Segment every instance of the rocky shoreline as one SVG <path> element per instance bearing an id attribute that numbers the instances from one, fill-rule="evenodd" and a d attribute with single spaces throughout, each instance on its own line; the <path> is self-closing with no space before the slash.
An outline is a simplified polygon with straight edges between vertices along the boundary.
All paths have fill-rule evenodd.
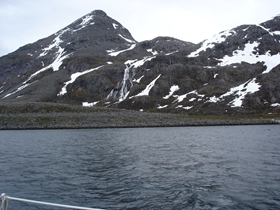
<path id="1" fill-rule="evenodd" d="M 164 127 L 187 126 L 207 126 L 230 125 L 250 125 L 273 124 L 279 124 L 280 120 L 268 119 L 232 119 L 218 118 L 212 119 L 206 118 L 192 117 L 180 115 L 159 113 L 140 112 L 128 110 L 101 110 L 103 111 L 87 112 L 71 112 L 31 113 L 0 113 L 0 130 L 23 129 L 69 129 L 92 128 L 116 128 L 151 127 Z"/>

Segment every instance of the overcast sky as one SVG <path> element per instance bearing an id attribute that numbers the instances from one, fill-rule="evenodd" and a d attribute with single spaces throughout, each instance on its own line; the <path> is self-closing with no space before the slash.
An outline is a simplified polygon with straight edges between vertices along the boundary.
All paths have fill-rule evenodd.
<path id="1" fill-rule="evenodd" d="M 158 36 L 171 36 L 186 41 L 198 43 L 224 30 L 230 29 L 242 24 L 258 24 L 280 14 L 280 0 L 0 0 L 0 56 L 14 51 L 25 44 L 32 43 L 40 39 L 48 36 L 54 33 L 68 25 L 77 19 L 96 9 L 100 9 L 106 12 L 108 16 L 116 20 L 129 30 L 134 38 L 138 41 L 152 39 Z"/>

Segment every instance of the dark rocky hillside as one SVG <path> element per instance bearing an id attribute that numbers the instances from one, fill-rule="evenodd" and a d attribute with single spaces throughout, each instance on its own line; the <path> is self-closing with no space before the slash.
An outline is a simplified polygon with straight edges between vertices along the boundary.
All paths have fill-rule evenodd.
<path id="1" fill-rule="evenodd" d="M 280 15 L 259 25 L 242 25 L 230 30 L 224 31 L 196 45 L 192 43 L 169 37 L 158 37 L 152 40 L 137 42 L 126 28 L 102 11 L 95 10 L 72 23 L 51 36 L 21 47 L 16 51 L 0 58 L 0 103 L 37 102 L 47 102 L 73 104 L 85 106 L 107 107 L 149 111 L 193 114 L 198 115 L 212 114 L 226 115 L 279 112 L 280 96 Z"/>

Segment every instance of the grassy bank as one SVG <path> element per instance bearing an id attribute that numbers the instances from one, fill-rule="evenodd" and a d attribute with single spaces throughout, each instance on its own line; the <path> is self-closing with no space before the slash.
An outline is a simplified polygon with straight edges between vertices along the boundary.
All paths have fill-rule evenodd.
<path id="1" fill-rule="evenodd" d="M 21 103 L 19 104 L 0 104 L 0 129 L 47 129 L 70 128 L 106 128 L 129 127 L 149 127 L 180 126 L 229 125 L 273 124 L 277 124 L 280 119 L 280 114 L 266 114 L 250 115 L 228 116 L 196 116 L 190 115 L 144 112 L 128 110 L 90 107 L 84 107 L 73 105 L 50 103 Z"/>

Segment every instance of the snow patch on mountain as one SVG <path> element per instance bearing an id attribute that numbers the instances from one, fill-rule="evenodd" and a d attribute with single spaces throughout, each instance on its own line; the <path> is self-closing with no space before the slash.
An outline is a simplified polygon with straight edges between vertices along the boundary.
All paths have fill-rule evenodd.
<path id="1" fill-rule="evenodd" d="M 120 26 L 118 24 L 114 23 L 112 23 L 112 24 L 115 30 L 116 29 Z"/>
<path id="2" fill-rule="evenodd" d="M 231 102 L 228 104 L 231 104 L 232 107 L 241 107 L 242 103 L 242 101 L 245 97 L 247 94 L 256 92 L 259 90 L 260 86 L 257 82 L 256 84 L 256 80 L 255 78 L 249 82 L 247 82 L 236 87 L 232 88 L 231 88 L 229 92 L 221 96 L 224 97 L 232 94 L 236 94 L 237 97 Z"/>
<path id="3" fill-rule="evenodd" d="M 179 52 L 179 50 L 178 50 L 171 52 L 164 55 L 171 55 L 175 53 Z M 183 44 L 183 46 L 184 46 L 184 45 Z"/>
<path id="4" fill-rule="evenodd" d="M 36 82 L 38 81 L 34 81 L 34 82 L 26 84 L 24 84 L 18 88 L 14 91 L 8 94 L 1 98 L 2 99 L 7 98 L 7 97 L 12 95 L 18 92 L 31 85 L 35 83 Z"/>
<path id="5" fill-rule="evenodd" d="M 176 107 L 175 108 L 179 109 L 177 108 L 181 108 L 187 110 L 191 109 L 193 106 L 188 106 L 184 107 L 183 105 L 179 105 Z"/>
<path id="6" fill-rule="evenodd" d="M 275 31 L 271 33 L 275 34 L 273 35 L 280 35 L 280 31 Z"/>
<path id="7" fill-rule="evenodd" d="M 63 42 L 60 37 L 66 32 L 70 30 L 69 28 L 62 30 L 55 34 L 56 35 L 58 36 L 52 41 L 52 42 L 49 46 L 41 50 L 44 51 L 36 58 L 42 57 L 46 55 L 47 55 L 48 52 L 54 48 L 59 48 L 61 43 Z"/>
<path id="8" fill-rule="evenodd" d="M 86 26 L 89 21 L 93 19 L 93 15 L 88 15 L 82 19 L 82 23 L 79 24 L 82 26 Z"/>
<path id="9" fill-rule="evenodd" d="M 145 76 L 143 74 L 141 77 L 137 79 L 133 79 L 133 82 L 140 83 L 141 79 Z"/>
<path id="10" fill-rule="evenodd" d="M 138 94 L 134 96 L 131 96 L 129 99 L 136 97 L 143 96 L 149 96 L 149 93 L 150 91 L 154 86 L 157 80 L 160 78 L 161 74 L 159 74 L 152 82 L 148 84 L 144 90 Z"/>
<path id="11" fill-rule="evenodd" d="M 79 77 L 83 75 L 99 69 L 105 65 L 100 66 L 92 69 L 91 69 L 81 72 L 77 72 L 71 75 L 70 80 L 64 83 L 64 85 L 61 90 L 57 95 L 57 96 L 61 96 L 66 94 L 67 92 L 67 86 L 72 83 Z"/>
<path id="12" fill-rule="evenodd" d="M 115 52 L 112 48 L 112 50 L 108 50 L 107 49 L 108 55 L 112 56 L 116 56 L 120 54 L 121 53 L 131 50 L 135 48 L 136 44 L 132 44 L 129 48 L 124 50 L 118 51 Z"/>
<path id="13" fill-rule="evenodd" d="M 129 39 L 124 37 L 123 35 L 119 34 L 117 35 L 119 36 L 126 41 L 130 43 L 135 43 L 135 41 Z"/>
<path id="14" fill-rule="evenodd" d="M 217 59 L 222 62 L 217 65 L 221 66 L 225 66 L 237 63 L 246 62 L 252 64 L 254 64 L 258 62 L 264 62 L 264 65 L 267 67 L 263 74 L 269 72 L 275 67 L 279 64 L 280 58 L 280 53 L 277 54 L 272 56 L 268 50 L 265 55 L 259 55 L 257 48 L 259 45 L 259 43 L 255 41 L 255 42 L 246 44 L 244 49 L 242 50 L 238 50 L 234 51 L 232 56 L 225 55 L 222 59 Z"/>
<path id="15" fill-rule="evenodd" d="M 57 36 L 48 47 L 47 47 L 41 50 L 44 51 L 36 58 L 38 58 L 42 57 L 48 54 L 48 52 L 54 48 L 56 48 L 58 49 L 54 56 L 56 56 L 53 62 L 49 65 L 36 72 L 30 76 L 28 80 L 24 82 L 24 84 L 30 80 L 32 78 L 42 72 L 50 68 L 53 68 L 53 71 L 57 71 L 63 62 L 64 59 L 69 57 L 72 54 L 64 55 L 64 49 L 60 47 L 60 45 L 63 41 L 60 37 L 65 33 L 70 30 L 70 28 L 66 28 L 66 29 L 61 30 L 54 35 L 58 35 Z M 42 66 L 45 66 L 44 62 L 42 60 Z"/>
<path id="16" fill-rule="evenodd" d="M 199 56 L 199 53 L 205 51 L 209 48 L 211 49 L 212 48 L 216 45 L 215 44 L 221 43 L 225 41 L 227 37 L 231 36 L 236 34 L 236 31 L 232 30 L 227 30 L 215 35 L 211 38 L 203 42 L 202 46 L 195 51 L 189 54 L 187 57 L 195 57 Z"/>
<path id="17" fill-rule="evenodd" d="M 246 31 L 251 27 L 249 26 L 246 28 L 241 30 L 245 32 Z"/>
<path id="18" fill-rule="evenodd" d="M 261 25 L 255 25 L 261 28 L 271 35 L 272 36 L 273 36 L 275 35 L 268 30 L 268 29 Z"/>
<path id="19" fill-rule="evenodd" d="M 214 96 L 209 98 L 208 102 L 216 103 L 217 102 L 223 101 L 225 96 L 235 95 L 235 99 L 228 103 L 232 106 L 230 107 L 241 107 L 242 105 L 242 101 L 245 97 L 247 94 L 251 94 L 257 92 L 261 86 L 256 82 L 256 78 L 253 79 L 248 81 L 247 81 L 244 83 L 232 88 L 226 93 L 222 95 L 219 97 Z"/>
<path id="20" fill-rule="evenodd" d="M 196 96 L 202 98 L 205 96 L 201 94 L 198 94 L 197 90 L 192 90 L 194 91 L 191 91 L 185 94 L 181 95 L 172 95 L 178 99 L 176 99 L 171 103 L 177 103 L 175 102 L 179 103 L 183 101 L 188 95 L 193 94 L 198 95 Z"/>
<path id="21" fill-rule="evenodd" d="M 93 15 L 89 15 L 85 16 L 82 20 L 82 22 L 77 26 L 80 26 L 80 28 L 73 30 L 72 29 L 72 33 L 80 30 L 88 26 L 88 25 L 92 25 L 96 24 L 94 22 L 90 22 L 92 19 L 93 21 Z"/>
<path id="22" fill-rule="evenodd" d="M 145 62 L 150 61 L 156 57 L 157 56 L 150 56 L 152 57 L 147 56 L 142 59 L 140 60 L 137 59 L 133 60 L 129 60 L 125 62 L 125 64 L 133 67 L 133 68 L 137 68 L 143 65 L 144 65 Z"/>
<path id="23" fill-rule="evenodd" d="M 59 68 L 63 62 L 63 60 L 69 57 L 72 53 L 68 54 L 63 56 L 64 52 L 64 48 L 63 50 L 60 46 L 58 51 L 57 55 L 58 54 L 56 58 L 53 63 L 48 66 L 49 68 L 52 67 L 53 69 L 53 71 L 58 71 L 59 69 Z"/>
<path id="24" fill-rule="evenodd" d="M 178 85 L 174 85 L 170 87 L 170 89 L 169 94 L 163 97 L 163 99 L 169 99 L 174 93 L 175 92 L 179 90 L 180 89 Z"/>
<path id="25" fill-rule="evenodd" d="M 51 68 L 53 68 L 53 71 L 57 71 L 63 62 L 63 60 L 71 55 L 71 53 L 67 55 L 63 55 L 64 50 L 63 49 L 59 47 L 58 54 L 58 55 L 54 61 L 49 65 L 41 69 L 34 73 L 26 80 L 25 80 L 19 88 L 17 88 L 17 90 L 13 92 L 8 94 L 2 98 L 2 99 L 14 94 L 20 91 L 34 83 L 35 82 L 29 83 L 28 83 L 30 80 L 39 74 Z M 45 63 L 41 64 L 44 65 L 44 64 Z"/>
<path id="26" fill-rule="evenodd" d="M 33 78 L 42 72 L 47 70 L 51 68 L 53 68 L 53 71 L 58 71 L 59 69 L 59 68 L 63 62 L 63 60 L 69 57 L 72 53 L 68 54 L 63 56 L 64 51 L 63 49 L 59 47 L 58 54 L 55 60 L 49 65 L 39 70 L 31 75 L 23 84 L 25 84 Z M 44 63 L 41 64 L 44 66 Z"/>
<path id="27" fill-rule="evenodd" d="M 90 103 L 86 102 L 83 102 L 82 105 L 84 107 L 90 107 L 94 106 L 98 103 L 100 102 L 98 101 Z"/>
<path id="28" fill-rule="evenodd" d="M 160 105 L 156 108 L 159 109 L 163 109 L 167 107 L 168 107 L 168 105 L 164 105 L 162 106 Z"/>
<path id="29" fill-rule="evenodd" d="M 147 49 L 147 52 L 149 52 L 153 54 L 153 55 L 157 55 L 159 53 L 157 51 L 153 51 L 153 49 Z"/>

